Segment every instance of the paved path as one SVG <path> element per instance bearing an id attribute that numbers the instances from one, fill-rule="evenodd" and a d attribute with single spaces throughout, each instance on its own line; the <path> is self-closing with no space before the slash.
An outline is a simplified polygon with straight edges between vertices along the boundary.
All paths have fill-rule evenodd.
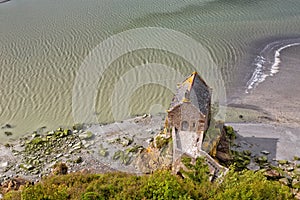
<path id="1" fill-rule="evenodd" d="M 273 159 L 274 158 L 278 160 L 282 159 L 286 159 L 291 160 L 296 156 L 300 156 L 300 128 L 295 128 L 276 125 L 266 124 L 257 124 L 235 123 L 227 123 L 226 125 L 232 126 L 238 133 L 241 137 L 238 137 L 237 142 L 238 140 L 243 148 L 248 147 L 251 151 L 261 155 L 261 151 L 266 150 L 270 152 L 269 158 Z"/>

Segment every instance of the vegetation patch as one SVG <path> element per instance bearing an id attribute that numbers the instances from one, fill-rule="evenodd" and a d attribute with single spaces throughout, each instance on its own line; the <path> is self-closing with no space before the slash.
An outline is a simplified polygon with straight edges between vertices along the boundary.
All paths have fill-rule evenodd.
<path id="1" fill-rule="evenodd" d="M 166 138 L 162 136 L 158 136 L 155 138 L 155 142 L 156 148 L 160 149 L 166 146 L 167 145 L 168 145 L 172 138 Z"/>
<path id="2" fill-rule="evenodd" d="M 293 199 L 293 196 L 288 187 L 283 185 L 276 181 L 269 180 L 264 176 L 262 172 L 256 172 L 245 170 L 237 172 L 233 169 L 229 171 L 222 181 L 213 183 L 208 180 L 208 169 L 202 158 L 197 159 L 193 165 L 190 158 L 183 158 L 182 162 L 184 163 L 187 169 L 182 172 L 184 178 L 181 176 L 173 175 L 169 170 L 157 171 L 150 175 L 137 176 L 137 175 L 118 172 L 102 174 L 89 174 L 75 173 L 64 175 L 56 175 L 48 177 L 36 184 L 24 186 L 21 191 L 11 191 L 3 197 L 7 200 L 22 200 L 45 199 L 66 200 L 64 199 L 77 200 L 108 199 L 204 199 L 213 200 L 236 199 L 242 200 L 251 199 Z"/>

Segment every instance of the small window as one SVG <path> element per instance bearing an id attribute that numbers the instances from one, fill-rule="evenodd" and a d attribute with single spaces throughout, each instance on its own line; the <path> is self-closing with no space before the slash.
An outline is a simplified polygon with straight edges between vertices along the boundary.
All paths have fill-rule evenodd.
<path id="1" fill-rule="evenodd" d="M 183 121 L 182 124 L 181 130 L 183 131 L 187 131 L 189 127 L 189 123 L 187 121 Z"/>
<path id="2" fill-rule="evenodd" d="M 193 123 L 193 128 L 197 127 L 196 126 L 196 123 L 194 121 Z"/>

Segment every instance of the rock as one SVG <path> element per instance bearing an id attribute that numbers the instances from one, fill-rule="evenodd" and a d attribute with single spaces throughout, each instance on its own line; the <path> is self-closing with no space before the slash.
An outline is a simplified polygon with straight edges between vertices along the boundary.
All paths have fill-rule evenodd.
<path id="1" fill-rule="evenodd" d="M 291 172 L 295 169 L 294 168 L 293 166 L 290 166 L 286 168 L 286 171 Z"/>
<path id="2" fill-rule="evenodd" d="M 68 168 L 66 164 L 61 162 L 57 163 L 52 167 L 52 174 L 57 175 L 64 175 L 68 173 Z"/>
<path id="3" fill-rule="evenodd" d="M 65 136 L 71 135 L 72 133 L 73 132 L 69 129 L 67 129 L 63 131 Z"/>
<path id="4" fill-rule="evenodd" d="M 74 162 L 78 164 L 83 162 L 83 161 L 82 157 L 78 157 Z"/>
<path id="5" fill-rule="evenodd" d="M 87 142 L 83 145 L 84 147 L 85 148 L 89 148 L 92 144 Z"/>
<path id="6" fill-rule="evenodd" d="M 261 153 L 266 155 L 270 154 L 270 152 L 265 150 L 264 150 L 262 151 L 261 152 Z"/>
<path id="7" fill-rule="evenodd" d="M 2 191 L 4 194 L 10 191 L 15 190 L 19 190 L 21 187 L 22 186 L 32 185 L 32 183 L 24 179 L 19 177 L 15 177 L 10 180 L 8 180 L 3 183 L 2 184 Z"/>
<path id="8" fill-rule="evenodd" d="M 99 147 L 99 155 L 103 157 L 106 157 L 108 154 L 107 148 L 104 148 L 102 144 L 100 144 Z"/>
<path id="9" fill-rule="evenodd" d="M 32 138 L 41 137 L 39 136 L 41 135 L 36 132 L 34 132 L 31 136 Z"/>
<path id="10" fill-rule="evenodd" d="M 124 152 L 120 150 L 119 150 L 115 152 L 113 156 L 113 160 L 117 160 L 122 157 L 124 156 Z"/>
<path id="11" fill-rule="evenodd" d="M 7 142 L 4 146 L 8 148 L 12 146 L 8 143 Z"/>
<path id="12" fill-rule="evenodd" d="M 299 192 L 295 195 L 295 199 L 300 200 L 300 192 Z"/>
<path id="13" fill-rule="evenodd" d="M 82 143 L 80 140 L 79 142 L 78 142 L 72 146 L 75 148 L 78 147 L 81 147 Z"/>
<path id="14" fill-rule="evenodd" d="M 282 177 L 278 171 L 274 169 L 271 169 L 266 171 L 265 170 L 264 175 L 269 179 L 275 180 L 278 179 Z"/>
<path id="15" fill-rule="evenodd" d="M 109 156 L 108 155 L 108 151 L 104 149 L 99 149 L 99 155 L 103 157 Z"/>
<path id="16" fill-rule="evenodd" d="M 142 117 L 143 119 L 148 117 L 147 113 L 146 115 L 145 113 Z"/>
<path id="17" fill-rule="evenodd" d="M 0 163 L 0 168 L 4 168 L 8 167 L 8 164 L 10 163 L 6 162 L 2 162 L 4 163 Z"/>
<path id="18" fill-rule="evenodd" d="M 83 140 L 87 140 L 92 138 L 94 135 L 92 132 L 88 131 L 86 132 L 85 132 L 81 134 L 79 134 L 79 138 Z"/>
<path id="19" fill-rule="evenodd" d="M 32 169 L 31 174 L 36 175 L 40 173 L 41 172 L 37 169 L 34 170 L 33 171 Z"/>
<path id="20" fill-rule="evenodd" d="M 252 162 L 248 165 L 247 164 L 247 169 L 255 171 L 259 170 L 261 168 L 259 166 Z"/>
<path id="21" fill-rule="evenodd" d="M 35 167 L 33 165 L 27 164 L 22 164 L 21 163 L 20 168 L 22 168 L 28 171 L 33 170 Z"/>
<path id="22" fill-rule="evenodd" d="M 134 153 L 134 154 L 139 152 L 140 151 L 141 151 L 145 148 L 143 146 L 139 146 L 137 145 L 131 148 L 126 149 L 125 152 L 128 153 Z"/>
<path id="23" fill-rule="evenodd" d="M 287 164 L 288 164 L 288 161 L 286 160 L 278 160 L 278 163 L 282 165 Z"/>
<path id="24" fill-rule="evenodd" d="M 69 154 L 65 154 L 64 157 L 66 158 L 70 158 L 70 155 Z"/>
<path id="25" fill-rule="evenodd" d="M 293 179 L 292 183 L 292 187 L 298 189 L 300 189 L 300 181 L 296 180 L 297 179 Z"/>
<path id="26" fill-rule="evenodd" d="M 79 123 L 73 125 L 73 130 L 77 130 L 78 131 L 83 129 L 84 125 Z"/>
<path id="27" fill-rule="evenodd" d="M 294 169 L 295 176 L 296 175 L 300 176 L 300 168 L 298 168 Z"/>
<path id="28" fill-rule="evenodd" d="M 152 141 L 153 143 L 154 138 L 153 137 L 146 140 L 146 141 L 149 145 Z"/>
<path id="29" fill-rule="evenodd" d="M 286 178 L 283 178 L 279 179 L 279 181 L 280 183 L 285 185 L 289 185 L 289 180 Z"/>
<path id="30" fill-rule="evenodd" d="M 294 160 L 296 161 L 300 161 L 300 157 L 296 156 L 294 156 Z"/>
<path id="31" fill-rule="evenodd" d="M 218 151 L 217 150 L 216 159 L 217 157 L 220 161 L 225 162 L 227 162 L 231 160 L 232 159 L 230 155 L 226 153 Z"/>
<path id="32" fill-rule="evenodd" d="M 260 157 L 259 157 L 256 159 L 258 163 L 266 163 L 268 160 L 266 156 L 262 156 Z"/>
<path id="33" fill-rule="evenodd" d="M 12 134 L 12 132 L 9 132 L 7 131 L 3 133 L 7 136 L 11 136 Z"/>
<path id="34" fill-rule="evenodd" d="M 123 147 L 129 146 L 131 143 L 132 145 L 133 139 L 127 138 L 128 137 L 123 137 L 122 142 L 121 140 L 121 145 L 122 143 Z"/>
<path id="35" fill-rule="evenodd" d="M 244 155 L 249 156 L 251 156 L 252 152 L 251 154 L 251 151 L 247 150 L 245 150 L 243 151 Z"/>
<path id="36" fill-rule="evenodd" d="M 125 153 L 123 157 L 121 157 L 122 161 L 123 164 L 128 165 L 130 164 L 132 156 L 129 155 L 131 154 L 126 153 L 126 155 Z"/>
<path id="37" fill-rule="evenodd" d="M 59 158 L 64 155 L 61 153 L 57 155 L 56 154 L 56 158 Z"/>
<path id="38" fill-rule="evenodd" d="M 55 132 L 54 131 L 50 131 L 46 134 L 49 136 L 55 135 L 54 134 Z"/>
<path id="39" fill-rule="evenodd" d="M 0 128 L 4 129 L 8 129 L 12 128 L 12 125 L 8 124 L 6 124 Z"/>

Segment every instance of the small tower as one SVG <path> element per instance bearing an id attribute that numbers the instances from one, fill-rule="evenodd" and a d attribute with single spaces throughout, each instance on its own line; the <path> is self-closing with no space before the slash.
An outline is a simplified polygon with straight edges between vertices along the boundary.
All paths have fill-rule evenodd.
<path id="1" fill-rule="evenodd" d="M 174 147 L 181 149 L 183 153 L 188 153 L 192 155 L 196 155 L 198 150 L 201 150 L 201 146 L 204 135 L 203 135 L 207 129 L 209 125 L 210 117 L 211 95 L 211 89 L 207 85 L 203 79 L 199 76 L 197 72 L 194 72 L 178 86 L 176 93 L 173 98 L 169 108 L 166 121 L 168 122 L 169 130 L 172 130 L 172 138 L 177 138 L 176 143 L 174 140 Z M 173 137 L 174 133 L 177 137 Z"/>

